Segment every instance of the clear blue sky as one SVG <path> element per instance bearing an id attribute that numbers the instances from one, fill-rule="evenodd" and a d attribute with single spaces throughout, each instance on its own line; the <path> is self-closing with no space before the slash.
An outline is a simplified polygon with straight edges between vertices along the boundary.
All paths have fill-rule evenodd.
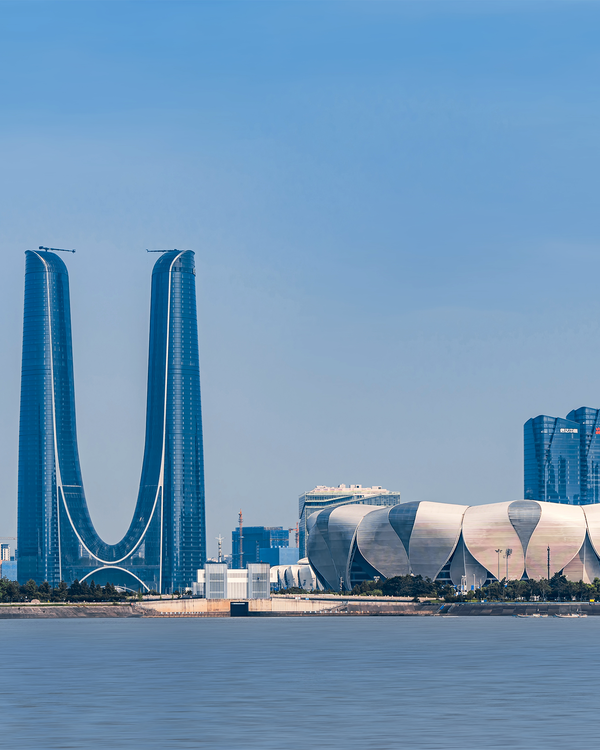
<path id="1" fill-rule="evenodd" d="M 582 405 L 600 407 L 598 188 L 600 171 L 600 7 L 599 3 L 519 2 L 387 2 L 2 2 L 0 6 L 0 354 L 0 534 L 14 534 L 24 250 L 43 244 L 79 249 L 67 259 L 71 278 L 79 439 L 86 490 L 95 524 L 108 541 L 117 541 L 129 522 L 137 490 L 143 446 L 150 274 L 154 257 L 144 254 L 147 247 L 192 248 L 197 254 L 209 552 L 219 532 L 228 538 L 241 506 L 248 524 L 294 525 L 298 495 L 318 484 L 379 484 L 402 493 L 404 500 L 430 500 L 476 504 L 522 497 L 522 424 L 539 413 L 562 415 Z"/>

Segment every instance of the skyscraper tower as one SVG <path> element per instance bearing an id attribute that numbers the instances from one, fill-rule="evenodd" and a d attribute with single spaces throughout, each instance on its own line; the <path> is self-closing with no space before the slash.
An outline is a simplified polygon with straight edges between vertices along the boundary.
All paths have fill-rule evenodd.
<path id="1" fill-rule="evenodd" d="M 60 581 L 86 580 L 170 592 L 190 586 L 205 559 L 204 476 L 194 259 L 192 251 L 168 251 L 161 256 L 153 268 L 152 284 L 145 448 L 138 498 L 129 528 L 122 540 L 113 546 L 103 542 L 94 529 L 86 502 L 78 457 L 68 274 L 64 262 L 52 252 L 30 251 L 26 253 L 25 296 L 19 452 L 18 525 L 18 579 L 56 584 Z M 113 491 L 108 478 L 105 492 Z"/>
<path id="2" fill-rule="evenodd" d="M 556 418 L 545 415 L 541 415 L 527 421 L 524 426 L 524 498 L 529 499 L 567 504 L 581 504 L 580 476 L 580 424 L 569 419 Z"/>
<path id="3" fill-rule="evenodd" d="M 577 423 L 580 431 L 580 504 L 595 504 L 600 502 L 600 410 L 587 407 L 581 407 L 567 414 L 567 419 Z"/>

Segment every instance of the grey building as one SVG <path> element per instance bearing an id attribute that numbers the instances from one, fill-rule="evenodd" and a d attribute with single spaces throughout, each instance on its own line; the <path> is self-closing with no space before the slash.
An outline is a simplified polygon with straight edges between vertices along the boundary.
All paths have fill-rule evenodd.
<path id="1" fill-rule="evenodd" d="M 348 505 L 391 506 L 400 503 L 400 493 L 390 491 L 379 486 L 365 487 L 358 485 L 349 485 L 342 484 L 337 487 L 318 486 L 314 489 L 301 495 L 299 499 L 299 559 L 304 558 L 306 554 L 307 528 L 307 520 L 312 514 L 325 509 L 333 509 L 339 506 Z"/>

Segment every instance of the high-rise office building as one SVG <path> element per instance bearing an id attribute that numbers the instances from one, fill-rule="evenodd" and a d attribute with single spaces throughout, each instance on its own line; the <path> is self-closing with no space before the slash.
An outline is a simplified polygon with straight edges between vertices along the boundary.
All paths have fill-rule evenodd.
<path id="1" fill-rule="evenodd" d="M 2 543 L 0 546 L 0 561 L 10 561 L 11 556 L 10 553 L 10 545 L 6 543 Z"/>
<path id="2" fill-rule="evenodd" d="M 584 407 L 572 411 L 567 415 L 567 419 L 578 424 L 579 428 L 580 486 L 580 505 L 593 504 L 600 502 L 600 410 Z"/>
<path id="3" fill-rule="evenodd" d="M 131 523 L 121 542 L 107 545 L 96 533 L 87 507 L 78 457 L 68 272 L 61 258 L 51 252 L 27 251 L 26 266 L 19 450 L 18 499 L 18 577 L 21 583 L 33 578 L 37 583 L 82 580 L 169 592 L 190 586 L 205 560 L 204 477 L 194 259 L 192 251 L 162 253 L 154 267 L 152 277 L 145 447 L 139 492 Z M 108 466 L 106 492 L 112 491 Z"/>
<path id="4" fill-rule="evenodd" d="M 270 562 L 264 552 L 272 548 L 289 547 L 289 530 L 282 527 L 268 527 L 260 526 L 256 527 L 244 526 L 242 532 L 241 556 L 240 552 L 240 531 L 239 527 L 232 531 L 232 564 L 234 568 L 241 568 L 250 563 Z"/>
<path id="5" fill-rule="evenodd" d="M 327 508 L 332 510 L 342 505 L 356 504 L 382 506 L 392 506 L 400 503 L 400 493 L 390 491 L 379 486 L 365 487 L 358 485 L 349 485 L 342 484 L 337 487 L 318 486 L 311 491 L 302 494 L 299 499 L 299 558 L 304 558 L 307 553 L 306 549 L 307 535 L 307 519 L 314 513 Z"/>
<path id="6" fill-rule="evenodd" d="M 527 421 L 524 426 L 524 497 L 528 499 L 569 504 L 581 504 L 580 473 L 580 423 L 571 420 L 541 415 Z"/>

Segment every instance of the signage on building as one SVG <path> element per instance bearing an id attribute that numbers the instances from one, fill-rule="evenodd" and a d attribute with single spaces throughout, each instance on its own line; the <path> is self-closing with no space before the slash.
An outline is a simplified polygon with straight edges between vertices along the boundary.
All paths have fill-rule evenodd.
<path id="1" fill-rule="evenodd" d="M 560 428 L 560 432 L 563 433 L 578 433 L 578 429 L 574 428 Z"/>

